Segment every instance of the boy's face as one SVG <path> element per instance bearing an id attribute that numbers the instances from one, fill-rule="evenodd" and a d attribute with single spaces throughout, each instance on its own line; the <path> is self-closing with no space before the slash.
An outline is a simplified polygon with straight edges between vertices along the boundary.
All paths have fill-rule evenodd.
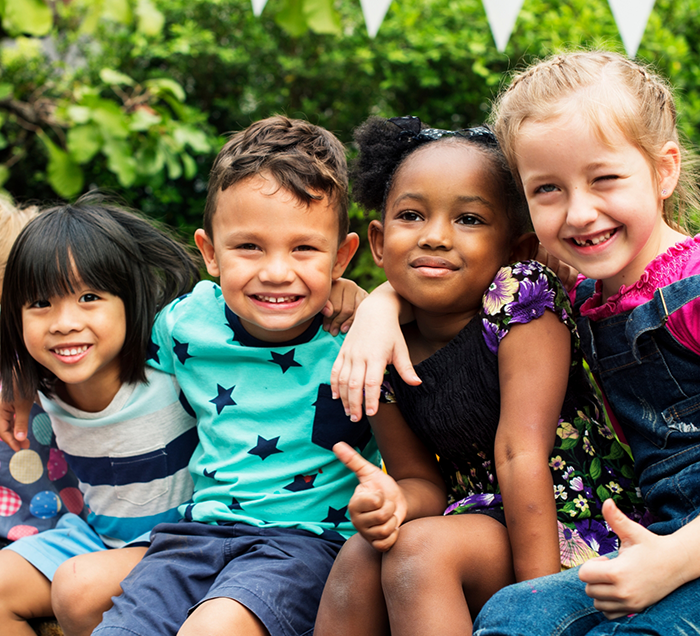
<path id="1" fill-rule="evenodd" d="M 303 333 L 328 300 L 332 281 L 341 276 L 357 247 L 359 240 L 356 234 L 351 234 L 338 246 L 338 216 L 327 198 L 312 201 L 309 205 L 300 202 L 288 191 L 283 189 L 270 177 L 255 175 L 236 184 L 219 193 L 216 210 L 212 220 L 213 237 L 208 237 L 202 228 L 196 231 L 195 240 L 204 258 L 209 274 L 219 278 L 226 304 L 240 319 L 250 334 L 259 339 L 270 342 L 283 342 L 294 338 Z"/>

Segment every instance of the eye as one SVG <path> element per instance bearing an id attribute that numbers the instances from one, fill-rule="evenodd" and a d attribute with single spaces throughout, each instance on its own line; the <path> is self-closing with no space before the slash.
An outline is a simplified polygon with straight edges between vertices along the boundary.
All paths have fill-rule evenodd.
<path id="1" fill-rule="evenodd" d="M 458 224 L 469 225 L 479 225 L 483 224 L 483 220 L 476 216 L 470 214 L 466 214 L 459 217 L 456 221 Z"/>
<path id="2" fill-rule="evenodd" d="M 294 251 L 308 252 L 313 251 L 318 251 L 316 250 L 318 249 L 313 246 L 309 245 L 301 245 L 295 248 L 294 247 Z"/>
<path id="3" fill-rule="evenodd" d="M 256 244 L 250 243 L 246 243 L 235 246 L 237 247 L 235 248 L 239 250 L 250 251 L 255 251 L 261 249 Z"/>
<path id="4" fill-rule="evenodd" d="M 612 174 L 610 175 L 606 175 L 596 178 L 595 181 L 611 181 L 616 180 L 620 178 L 618 175 Z"/>
<path id="5" fill-rule="evenodd" d="M 38 309 L 50 307 L 50 303 L 49 301 L 44 299 L 39 299 L 41 300 L 36 300 L 30 303 L 28 303 L 27 307 L 29 308 L 33 308 Z"/>
<path id="6" fill-rule="evenodd" d="M 88 292 L 80 296 L 80 302 L 87 302 L 85 303 L 94 302 L 100 300 L 100 296 L 97 294 L 90 292 Z"/>
<path id="7" fill-rule="evenodd" d="M 402 220 L 411 222 L 414 221 L 418 221 L 422 220 L 422 216 L 419 213 L 412 210 L 406 210 L 397 214 L 396 218 Z"/>
<path id="8" fill-rule="evenodd" d="M 535 193 L 550 193 L 555 191 L 559 189 L 553 184 L 544 184 L 535 189 Z"/>

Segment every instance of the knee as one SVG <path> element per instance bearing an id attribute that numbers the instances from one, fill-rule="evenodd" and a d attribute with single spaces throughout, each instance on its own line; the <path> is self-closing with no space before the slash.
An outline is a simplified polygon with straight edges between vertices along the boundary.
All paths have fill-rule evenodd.
<path id="1" fill-rule="evenodd" d="M 69 559 L 59 566 L 54 575 L 51 588 L 51 603 L 56 617 L 61 625 L 73 625 L 81 622 L 83 616 L 89 611 L 90 601 L 93 595 L 96 582 L 80 576 L 78 569 L 74 567 L 74 558 Z"/>

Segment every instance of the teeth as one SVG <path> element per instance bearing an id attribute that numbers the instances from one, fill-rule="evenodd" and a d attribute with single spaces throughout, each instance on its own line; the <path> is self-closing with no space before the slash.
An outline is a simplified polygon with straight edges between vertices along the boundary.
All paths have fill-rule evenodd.
<path id="1" fill-rule="evenodd" d="M 257 295 L 256 297 L 263 302 L 273 303 L 277 303 L 294 302 L 298 296 L 275 297 L 269 296 Z"/>
<path id="2" fill-rule="evenodd" d="M 66 349 L 59 349 L 57 348 L 53 350 L 59 355 L 64 356 L 72 356 L 77 355 L 84 352 L 88 349 L 88 345 L 82 345 L 81 347 Z"/>
<path id="3" fill-rule="evenodd" d="M 611 230 L 605 234 L 592 239 L 578 239 L 574 237 L 571 239 L 579 246 L 590 246 L 599 244 L 607 240 L 614 234 L 615 230 Z"/>

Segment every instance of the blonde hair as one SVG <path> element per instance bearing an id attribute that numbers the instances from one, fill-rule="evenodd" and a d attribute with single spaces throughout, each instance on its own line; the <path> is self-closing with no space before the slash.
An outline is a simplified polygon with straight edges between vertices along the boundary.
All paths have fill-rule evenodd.
<path id="1" fill-rule="evenodd" d="M 9 198 L 0 196 L 0 294 L 3 286 L 6 264 L 10 251 L 15 240 L 23 228 L 30 220 L 36 216 L 39 210 L 38 206 L 31 206 L 19 209 L 15 207 Z"/>
<path id="2" fill-rule="evenodd" d="M 700 197 L 696 183 L 697 157 L 681 143 L 676 123 L 677 112 L 671 88 L 665 80 L 649 68 L 615 53 L 600 51 L 579 51 L 555 55 L 528 68 L 514 77 L 509 87 L 498 97 L 492 112 L 493 127 L 518 184 L 522 186 L 517 167 L 516 140 L 525 120 L 544 121 L 569 113 L 573 100 L 577 109 L 576 114 L 592 125 L 603 142 L 612 143 L 605 131 L 618 130 L 632 144 L 638 147 L 652 166 L 657 165 L 661 150 L 667 142 L 675 142 L 681 150 L 681 176 L 673 195 L 664 201 L 663 217 L 667 224 L 676 229 L 682 229 L 684 215 L 688 209 L 700 209 Z"/>

